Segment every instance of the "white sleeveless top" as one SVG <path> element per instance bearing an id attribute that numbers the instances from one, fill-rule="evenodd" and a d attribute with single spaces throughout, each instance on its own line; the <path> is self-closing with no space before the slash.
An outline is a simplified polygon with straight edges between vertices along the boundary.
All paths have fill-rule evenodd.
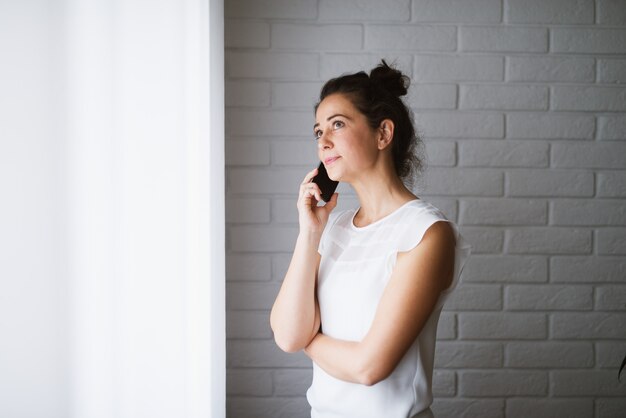
<path id="1" fill-rule="evenodd" d="M 471 247 L 461 235 L 456 224 L 448 220 L 438 208 L 420 199 L 408 202 L 387 216 L 365 227 L 357 227 L 352 223 L 357 211 L 353 209 L 331 214 L 321 238 L 318 250 L 321 255 L 317 292 L 320 308 L 322 332 L 330 337 L 351 341 L 361 341 L 369 330 L 380 299 L 394 267 L 397 253 L 411 250 L 420 242 L 427 229 L 437 221 L 448 221 L 456 234 L 456 252 L 454 274 L 452 284 L 442 294 L 433 312 L 419 335 L 391 375 L 386 379 L 372 386 L 351 383 L 334 378 L 313 362 L 313 381 L 307 392 L 312 418 L 410 418 L 429 408 L 432 401 L 431 386 L 437 325 L 443 304 L 458 282 L 462 268 L 471 251 Z"/>

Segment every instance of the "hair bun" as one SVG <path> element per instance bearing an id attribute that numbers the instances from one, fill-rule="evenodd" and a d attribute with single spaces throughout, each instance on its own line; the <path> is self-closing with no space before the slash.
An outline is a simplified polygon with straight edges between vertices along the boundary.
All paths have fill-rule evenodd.
<path id="1" fill-rule="evenodd" d="M 382 59 L 380 64 L 370 71 L 370 80 L 378 86 L 399 97 L 407 94 L 408 88 L 411 80 L 405 75 L 404 75 L 398 70 L 388 65 L 384 59 Z"/>

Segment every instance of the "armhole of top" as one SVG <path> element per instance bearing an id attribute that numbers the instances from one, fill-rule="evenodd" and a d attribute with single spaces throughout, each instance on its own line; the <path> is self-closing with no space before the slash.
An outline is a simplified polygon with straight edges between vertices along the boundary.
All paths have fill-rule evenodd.
<path id="1" fill-rule="evenodd" d="M 435 223 L 441 221 L 446 222 L 452 227 L 456 242 L 455 245 L 455 256 L 454 260 L 455 264 L 452 281 L 448 287 L 442 291 L 439 299 L 436 305 L 435 309 L 441 308 L 452 292 L 457 286 L 459 282 L 460 274 L 465 263 L 471 252 L 471 246 L 460 233 L 458 226 L 453 221 L 449 220 L 443 216 L 439 216 L 434 212 L 424 221 L 418 225 L 416 225 L 416 229 L 405 235 L 405 239 L 399 244 L 398 252 L 404 252 L 409 251 L 416 247 L 422 240 L 427 230 Z"/>

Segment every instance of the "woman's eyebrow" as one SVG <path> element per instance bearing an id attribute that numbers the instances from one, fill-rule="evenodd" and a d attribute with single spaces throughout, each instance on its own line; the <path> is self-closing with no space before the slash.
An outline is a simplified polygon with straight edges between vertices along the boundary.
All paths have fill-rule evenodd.
<path id="1" fill-rule="evenodd" d="M 345 118 L 349 120 L 353 120 L 351 118 L 345 115 L 341 114 L 334 114 L 330 116 L 326 119 L 326 121 L 330 121 L 333 118 L 337 116 L 340 116 Z M 321 124 L 317 123 L 312 127 L 314 128 L 320 125 Z"/>

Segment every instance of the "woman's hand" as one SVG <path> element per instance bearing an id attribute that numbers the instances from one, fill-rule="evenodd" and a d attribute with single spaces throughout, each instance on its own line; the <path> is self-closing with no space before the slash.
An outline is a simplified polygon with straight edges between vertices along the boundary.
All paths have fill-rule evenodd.
<path id="1" fill-rule="evenodd" d="M 299 212 L 299 217 L 300 231 L 317 233 L 321 234 L 328 220 L 330 213 L 336 206 L 338 197 L 338 193 L 333 194 L 330 201 L 323 206 L 317 206 L 317 203 L 322 200 L 321 195 L 321 191 L 318 185 L 312 182 L 313 177 L 317 174 L 318 169 L 316 168 L 307 173 L 301 184 L 297 203 L 297 207 Z"/>

